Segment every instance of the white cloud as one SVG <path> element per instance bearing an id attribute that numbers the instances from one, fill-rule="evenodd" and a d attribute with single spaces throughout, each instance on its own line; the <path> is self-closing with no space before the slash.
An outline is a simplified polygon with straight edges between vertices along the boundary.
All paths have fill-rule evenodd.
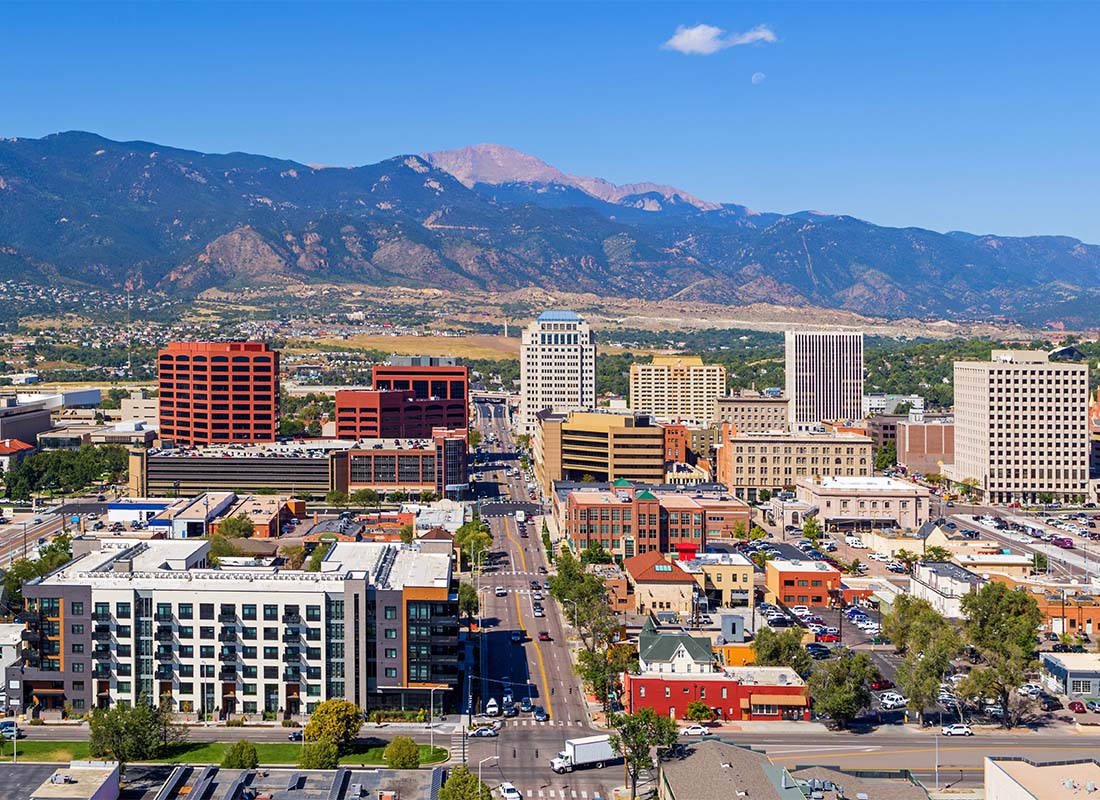
<path id="1" fill-rule="evenodd" d="M 754 85 L 759 85 L 764 82 L 766 78 L 766 74 L 762 72 L 754 72 L 751 77 L 751 83 Z"/>
<path id="2" fill-rule="evenodd" d="M 684 54 L 699 55 L 709 55 L 730 47 L 749 44 L 774 43 L 777 39 L 775 33 L 765 25 L 759 25 L 743 33 L 729 33 L 715 26 L 704 24 L 698 24 L 691 27 L 682 25 L 678 26 L 673 36 L 662 45 L 663 49 L 673 50 Z"/>

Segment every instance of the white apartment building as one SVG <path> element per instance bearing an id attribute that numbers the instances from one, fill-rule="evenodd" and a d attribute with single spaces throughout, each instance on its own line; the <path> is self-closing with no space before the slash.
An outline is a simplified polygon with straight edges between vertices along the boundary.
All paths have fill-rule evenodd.
<path id="1" fill-rule="evenodd" d="M 10 704 L 19 711 L 36 705 L 47 711 L 59 711 L 67 702 L 77 713 L 115 704 L 169 698 L 178 714 L 195 719 L 207 713 L 223 719 L 235 714 L 285 716 L 308 713 L 323 700 L 342 697 L 364 708 L 428 706 L 430 688 L 444 691 L 434 702 L 443 704 L 458 680 L 457 586 L 452 586 L 449 554 L 421 552 L 417 545 L 339 542 L 332 546 L 317 572 L 289 569 L 273 560 L 225 559 L 219 567 L 210 564 L 208 540 L 76 540 L 73 561 L 24 589 L 25 609 L 19 616 L 27 649 L 5 672 Z"/>
<path id="2" fill-rule="evenodd" d="M 596 403 L 595 386 L 595 345 L 589 325 L 573 311 L 549 310 L 544 312 L 524 330 L 521 343 L 520 414 L 519 426 L 523 433 L 532 434 L 537 426 L 536 414 L 547 409 L 560 413 L 594 408 Z"/>
<path id="3" fill-rule="evenodd" d="M 789 404 L 788 418 L 791 429 L 797 431 L 812 428 L 824 420 L 859 420 L 863 414 L 863 332 L 828 332 L 788 331 L 785 335 L 785 362 L 786 394 Z"/>
<path id="4" fill-rule="evenodd" d="M 955 418 L 955 463 L 945 470 L 956 483 L 975 478 L 982 496 L 990 503 L 1037 502 L 1045 493 L 1061 501 L 1088 493 L 1089 470 L 1088 407 L 1088 368 L 1086 364 L 1051 362 L 1044 352 L 995 350 L 989 362 L 955 362 L 954 367 Z"/>
<path id="5" fill-rule="evenodd" d="M 630 369 L 630 395 L 629 408 L 634 411 L 649 414 L 661 420 L 698 422 L 705 425 L 713 423 L 717 417 L 716 406 L 718 398 L 725 396 L 726 372 L 723 366 L 716 364 L 704 364 L 699 356 L 655 356 L 649 364 L 633 363 Z"/>

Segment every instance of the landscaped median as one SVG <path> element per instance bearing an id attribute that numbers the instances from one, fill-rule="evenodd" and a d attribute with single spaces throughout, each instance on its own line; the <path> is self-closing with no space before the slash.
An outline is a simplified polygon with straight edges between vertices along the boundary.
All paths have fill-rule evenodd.
<path id="1" fill-rule="evenodd" d="M 22 761 L 66 763 L 89 758 L 89 743 L 85 741 L 42 741 L 23 739 L 18 742 L 18 758 Z M 169 747 L 169 755 L 150 763 L 220 764 L 226 752 L 233 742 L 190 742 Z M 300 743 L 274 743 L 254 742 L 261 765 L 295 765 L 302 747 Z M 349 752 L 341 756 L 340 765 L 386 766 L 383 756 L 385 744 L 359 745 L 352 743 Z M 441 764 L 448 760 L 450 754 L 446 748 L 434 747 L 434 753 L 428 745 L 420 745 L 420 765 Z M 12 743 L 4 740 L 0 757 L 0 763 L 12 762 Z"/>

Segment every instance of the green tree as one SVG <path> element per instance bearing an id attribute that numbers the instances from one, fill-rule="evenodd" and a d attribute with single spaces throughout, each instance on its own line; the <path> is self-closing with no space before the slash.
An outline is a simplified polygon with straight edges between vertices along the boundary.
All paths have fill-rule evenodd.
<path id="1" fill-rule="evenodd" d="M 305 554 L 304 547 L 299 544 L 294 545 L 287 545 L 279 548 L 278 554 L 283 557 L 288 568 L 293 569 L 301 569 L 305 559 Z"/>
<path id="2" fill-rule="evenodd" d="M 865 653 L 849 654 L 843 657 L 826 662 L 823 668 L 816 670 L 809 678 L 809 689 L 818 713 L 826 714 L 842 727 L 871 703 L 870 683 L 878 673 L 869 657 Z"/>
<path id="3" fill-rule="evenodd" d="M 1048 568 L 1049 563 L 1046 554 L 1037 551 L 1033 556 L 1033 573 L 1040 573 L 1045 572 Z"/>
<path id="4" fill-rule="evenodd" d="M 222 519 L 217 525 L 217 529 L 218 535 L 228 538 L 248 538 L 252 536 L 254 532 L 254 526 L 252 521 L 248 514 L 243 513 Z"/>
<path id="5" fill-rule="evenodd" d="M 472 622 L 474 616 L 477 615 L 480 609 L 480 600 L 476 588 L 471 584 L 464 582 L 459 582 L 458 599 L 459 612 L 467 617 L 468 625 Z"/>
<path id="6" fill-rule="evenodd" d="M 334 542 L 330 540 L 318 542 L 312 551 L 306 564 L 306 570 L 312 572 L 319 572 L 321 568 L 321 564 Z"/>
<path id="7" fill-rule="evenodd" d="M 894 559 L 906 567 L 907 571 L 911 573 L 915 564 L 922 560 L 922 556 L 906 549 L 902 548 L 894 554 Z"/>
<path id="8" fill-rule="evenodd" d="M 344 491 L 334 489 L 326 493 L 325 498 L 325 503 L 330 506 L 337 507 L 347 507 L 350 501 L 348 493 Z"/>
<path id="9" fill-rule="evenodd" d="M 978 493 L 979 492 L 980 482 L 977 478 L 969 477 L 962 480 L 960 484 L 962 492 L 968 499 L 973 500 Z"/>
<path id="10" fill-rule="evenodd" d="M 643 708 L 630 716 L 623 714 L 613 715 L 609 721 L 613 730 L 610 739 L 614 752 L 623 758 L 630 783 L 632 800 L 637 797 L 637 783 L 641 774 L 653 767 L 654 750 L 659 760 L 664 750 L 675 745 L 677 741 L 677 730 L 675 721 L 669 717 L 657 714 L 652 708 Z"/>
<path id="11" fill-rule="evenodd" d="M 334 742 L 326 740 L 317 741 L 304 743 L 299 752 L 298 764 L 299 768 L 313 770 L 328 770 L 335 769 L 339 766 L 340 750 Z"/>
<path id="12" fill-rule="evenodd" d="M 409 523 L 402 526 L 400 530 L 400 540 L 405 544 L 411 544 L 415 538 L 415 529 L 412 523 Z"/>
<path id="13" fill-rule="evenodd" d="M 1034 597 L 1023 588 L 1011 589 L 1002 583 L 992 582 L 963 597 L 964 630 L 972 647 L 977 651 L 982 663 L 974 668 L 958 689 L 963 695 L 972 698 L 996 698 L 1003 711 L 1002 726 L 1012 728 L 1018 720 L 1019 706 L 1014 713 L 1010 701 L 1014 693 L 1025 681 L 1028 673 L 1035 665 L 1035 633 L 1043 618 Z"/>
<path id="14" fill-rule="evenodd" d="M 587 688 L 606 709 L 610 692 L 616 690 L 621 675 L 626 671 L 637 668 L 637 658 L 633 650 L 625 647 L 610 646 L 604 650 L 595 650 L 583 649 L 578 652 L 575 670 Z"/>
<path id="15" fill-rule="evenodd" d="M 244 770 L 255 769 L 259 763 L 258 753 L 254 743 L 248 740 L 239 740 L 226 750 L 220 766 L 225 769 L 235 769 Z"/>
<path id="16" fill-rule="evenodd" d="M 581 553 L 580 560 L 582 564 L 610 564 L 613 559 L 611 554 L 597 541 L 593 540 L 589 544 Z"/>
<path id="17" fill-rule="evenodd" d="M 906 653 L 914 639 L 914 632 L 922 617 L 929 615 L 936 615 L 935 611 L 927 601 L 909 594 L 899 594 L 895 600 L 889 612 L 882 615 L 881 622 L 882 631 L 891 642 L 898 653 Z"/>
<path id="18" fill-rule="evenodd" d="M 897 462 L 897 455 L 896 444 L 893 442 L 889 442 L 875 452 L 874 463 L 876 471 L 883 471 L 895 466 Z"/>
<path id="19" fill-rule="evenodd" d="M 760 666 L 788 666 L 800 675 L 808 674 L 812 668 L 813 660 L 802 644 L 803 628 L 789 628 L 778 633 L 769 627 L 761 627 L 754 635 L 752 646 L 754 657 L 754 663 Z"/>
<path id="20" fill-rule="evenodd" d="M 436 498 L 435 492 L 428 490 L 422 490 L 419 494 L 418 499 L 420 503 L 430 503 L 435 502 Z"/>
<path id="21" fill-rule="evenodd" d="M 470 448 L 475 448 L 480 445 L 483 438 L 481 432 L 475 429 L 471 429 L 468 434 L 468 444 Z"/>
<path id="22" fill-rule="evenodd" d="M 304 740 L 311 742 L 324 740 L 334 742 L 342 749 L 356 739 L 363 722 L 362 713 L 356 705 L 343 699 L 331 699 L 320 703 L 312 713 L 304 731 Z"/>
<path id="23" fill-rule="evenodd" d="M 953 659 L 957 657 L 961 649 L 961 638 L 956 628 L 940 614 L 930 608 L 923 611 L 912 624 L 909 631 L 909 648 L 896 674 L 897 684 L 909 701 L 908 707 L 917 713 L 923 723 L 925 709 L 933 705 L 939 693 L 939 684 L 951 668 Z"/>
<path id="24" fill-rule="evenodd" d="M 822 528 L 817 516 L 805 517 L 803 521 L 802 532 L 803 536 L 811 541 L 816 546 L 822 535 Z"/>
<path id="25" fill-rule="evenodd" d="M 765 503 L 769 502 L 772 496 L 772 492 L 768 489 L 764 488 L 766 489 L 761 489 L 758 493 L 758 499 L 760 503 Z"/>
<path id="26" fill-rule="evenodd" d="M 701 722 L 709 722 L 714 716 L 713 710 L 704 702 L 700 700 L 696 700 L 689 703 L 685 710 L 685 718 L 692 721 Z"/>
<path id="27" fill-rule="evenodd" d="M 438 800 L 492 800 L 492 791 L 486 784 L 480 781 L 476 775 L 469 770 L 465 764 L 461 764 L 449 772 L 447 779 L 439 791 Z"/>
<path id="28" fill-rule="evenodd" d="M 408 500 L 408 493 L 402 490 L 396 490 L 389 493 L 386 498 L 389 502 L 397 504 L 403 503 Z"/>
<path id="29" fill-rule="evenodd" d="M 925 548 L 924 554 L 921 560 L 931 562 L 949 562 L 953 559 L 954 555 L 950 550 L 941 546 L 935 545 Z"/>
<path id="30" fill-rule="evenodd" d="M 92 714 L 89 725 L 89 752 L 94 758 L 108 757 L 121 763 L 155 759 L 163 755 L 167 748 L 186 739 L 186 729 L 172 723 L 170 710 L 165 703 L 154 707 L 144 698 L 140 698 L 132 707 L 114 706 L 108 709 L 96 709 Z"/>
<path id="31" fill-rule="evenodd" d="M 381 495 L 376 490 L 369 488 L 363 488 L 355 491 L 350 495 L 349 500 L 350 504 L 363 508 L 374 507 L 380 507 L 381 499 Z"/>
<path id="32" fill-rule="evenodd" d="M 741 520 L 734 521 L 733 530 L 733 538 L 740 540 L 746 540 L 748 537 L 747 526 L 745 522 Z"/>
<path id="33" fill-rule="evenodd" d="M 322 434 L 322 426 L 319 420 L 315 419 L 309 421 L 306 427 L 306 434 L 310 437 L 320 437 Z"/>
<path id="34" fill-rule="evenodd" d="M 420 756 L 419 746 L 414 740 L 407 736 L 397 736 L 384 748 L 383 757 L 389 769 L 415 769 L 419 766 Z"/>
<path id="35" fill-rule="evenodd" d="M 749 540 L 755 540 L 767 538 L 767 531 L 759 526 L 753 526 L 750 530 L 748 536 Z"/>

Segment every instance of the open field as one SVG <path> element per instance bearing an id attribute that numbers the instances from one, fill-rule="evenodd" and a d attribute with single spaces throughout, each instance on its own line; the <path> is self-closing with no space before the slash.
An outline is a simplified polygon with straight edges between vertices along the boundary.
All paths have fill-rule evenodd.
<path id="1" fill-rule="evenodd" d="M 393 336 L 384 335 L 360 335 L 343 339 L 295 340 L 289 350 L 307 351 L 328 345 L 343 348 L 373 349 L 405 355 L 454 356 L 478 359 L 493 359 L 498 360 L 518 358 L 520 343 L 518 339 L 499 336 L 478 334 L 458 337 L 430 336 Z"/>
<path id="2" fill-rule="evenodd" d="M 20 759 L 46 762 L 67 762 L 89 758 L 88 741 L 38 741 L 27 739 L 18 742 L 18 754 Z M 157 763 L 176 763 L 219 764 L 232 742 L 192 742 L 175 747 L 167 757 L 160 759 Z M 295 764 L 303 745 L 296 743 L 273 743 L 255 742 L 260 764 Z M 383 753 L 384 746 L 354 747 L 352 752 L 341 757 L 341 765 L 384 765 Z M 428 745 L 420 745 L 421 764 L 440 763 L 446 761 L 449 755 L 446 748 L 436 747 L 433 756 Z M 4 741 L 0 763 L 11 762 L 12 746 L 10 742 Z"/>

